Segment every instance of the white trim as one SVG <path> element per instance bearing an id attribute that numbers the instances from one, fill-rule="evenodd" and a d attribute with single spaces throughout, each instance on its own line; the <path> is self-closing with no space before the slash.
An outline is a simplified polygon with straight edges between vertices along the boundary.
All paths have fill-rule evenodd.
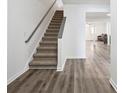
<path id="1" fill-rule="evenodd" d="M 66 60 L 65 58 L 63 65 L 61 67 L 57 67 L 57 71 L 63 71 L 65 66 Z"/>
<path id="2" fill-rule="evenodd" d="M 57 71 L 63 71 L 65 66 L 65 64 L 67 60 L 68 59 L 84 59 L 84 60 L 88 57 L 85 58 L 66 58 L 62 66 L 61 67 L 57 67 Z"/>
<path id="3" fill-rule="evenodd" d="M 67 59 L 87 59 L 89 57 L 86 56 L 80 57 L 68 56 Z"/>
<path id="4" fill-rule="evenodd" d="M 8 85 L 16 79 L 30 68 L 27 66 L 25 66 L 23 70 L 18 73 L 17 73 L 11 77 L 11 78 L 7 80 L 7 85 Z"/>
<path id="5" fill-rule="evenodd" d="M 117 86 L 113 80 L 112 81 L 112 77 L 109 81 L 112 86 L 117 93 Z"/>

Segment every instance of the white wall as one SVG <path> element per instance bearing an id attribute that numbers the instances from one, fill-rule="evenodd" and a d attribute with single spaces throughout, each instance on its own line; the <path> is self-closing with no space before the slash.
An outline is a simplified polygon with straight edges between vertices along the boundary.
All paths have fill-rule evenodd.
<path id="1" fill-rule="evenodd" d="M 75 4 L 64 4 L 64 16 L 68 17 L 67 18 L 65 26 L 66 31 L 65 29 L 63 37 L 65 39 L 63 43 L 65 48 L 63 53 L 64 53 L 63 55 L 67 58 L 86 58 L 85 49 L 85 21 L 86 23 L 85 16 L 86 12 L 109 12 L 109 7 L 106 7 L 98 5 L 91 5 Z"/>
<path id="2" fill-rule="evenodd" d="M 65 47 L 66 51 L 65 49 L 66 58 L 85 58 L 85 13 L 82 8 L 76 5 L 64 5 L 64 16 L 68 17 L 67 18 L 66 22 L 65 27 L 67 30 L 68 31 L 64 31 L 64 36 L 65 34 L 64 38 L 66 38 L 65 41 L 64 45 L 66 45 L 66 49 Z"/>
<path id="3" fill-rule="evenodd" d="M 58 42 L 59 46 L 58 45 L 60 51 L 58 51 L 59 55 L 58 57 L 59 59 L 58 58 L 59 61 L 57 69 L 58 70 L 62 71 L 65 63 L 66 59 L 73 58 L 86 58 L 85 47 L 86 46 L 85 43 L 86 43 L 85 40 L 85 29 L 86 15 L 85 17 L 86 12 L 109 12 L 109 6 L 96 5 L 76 4 L 65 4 L 64 2 L 64 16 L 67 18 L 66 21 L 65 25 L 62 40 L 61 38 Z"/>
<path id="4" fill-rule="evenodd" d="M 112 36 L 111 47 L 111 78 L 110 82 L 112 83 L 115 88 L 117 88 L 117 3 L 116 2 L 118 1 L 114 0 L 111 0 L 111 32 Z"/>
<path id="5" fill-rule="evenodd" d="M 25 41 L 32 32 L 41 19 L 47 11 L 54 1 L 55 0 L 9 0 L 8 3 L 8 63 L 7 65 L 8 69 L 7 74 L 8 76 L 7 81 L 8 79 L 8 84 L 21 74 L 28 69 L 28 64 L 31 60 L 32 56 L 35 51 L 36 48 L 39 42 L 39 41 L 43 35 L 45 30 L 46 29 L 51 18 L 54 12 L 57 8 L 57 5 L 54 6 L 48 15 L 40 26 L 35 34 L 32 38 L 30 42 L 26 44 Z"/>
<path id="6" fill-rule="evenodd" d="M 91 25 L 87 24 L 85 24 L 86 37 L 86 40 L 93 40 L 94 39 L 93 37 L 94 33 L 93 35 L 91 28 L 92 29 Z"/>
<path id="7" fill-rule="evenodd" d="M 107 22 L 107 29 L 106 27 L 108 38 L 108 45 L 111 45 L 111 22 Z"/>

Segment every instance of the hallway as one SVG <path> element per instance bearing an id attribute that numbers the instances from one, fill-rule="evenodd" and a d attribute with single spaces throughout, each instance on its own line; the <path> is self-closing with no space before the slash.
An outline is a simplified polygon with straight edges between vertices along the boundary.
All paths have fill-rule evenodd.
<path id="1" fill-rule="evenodd" d="M 8 93 L 116 93 L 112 87 L 111 86 L 109 82 L 110 75 L 109 71 L 110 61 L 110 51 L 109 47 L 105 45 L 100 42 L 97 42 L 95 47 L 94 48 L 92 42 L 90 42 L 88 41 L 86 45 L 87 58 L 86 60 L 82 59 L 68 59 L 65 65 L 64 71 L 62 72 L 57 72 L 54 70 L 29 70 L 13 82 L 9 85 L 8 86 Z"/>

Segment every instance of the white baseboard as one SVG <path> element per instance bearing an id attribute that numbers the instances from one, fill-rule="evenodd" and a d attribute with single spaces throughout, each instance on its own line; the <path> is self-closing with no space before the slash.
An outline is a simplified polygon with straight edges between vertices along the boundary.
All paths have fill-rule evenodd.
<path id="1" fill-rule="evenodd" d="M 10 78 L 7 82 L 7 85 L 11 83 L 12 82 L 21 75 L 29 69 L 29 66 L 28 66 L 30 62 L 31 62 L 33 58 L 33 55 L 36 51 L 37 46 L 38 47 L 40 41 L 42 40 L 43 34 L 42 35 L 38 41 L 37 41 L 36 45 L 33 50 L 25 65 L 24 69 Z"/>
<path id="2" fill-rule="evenodd" d="M 26 72 L 29 68 L 29 66 L 25 66 L 23 70 L 18 73 L 17 73 L 11 77 L 11 78 L 7 80 L 7 85 L 8 85 L 16 79 L 21 75 Z"/>
<path id="3" fill-rule="evenodd" d="M 65 64 L 68 58 L 69 59 L 87 59 L 87 57 L 79 58 L 73 57 L 70 57 L 66 58 L 62 66 L 57 67 L 57 71 L 63 71 L 65 66 Z"/>
<path id="4" fill-rule="evenodd" d="M 66 62 L 60 67 L 57 67 L 57 71 L 63 71 L 64 69 L 65 64 Z"/>
<path id="5" fill-rule="evenodd" d="M 113 80 L 112 81 L 112 77 L 109 81 L 112 86 L 117 93 L 117 86 Z"/>
<path id="6" fill-rule="evenodd" d="M 66 60 L 66 58 L 62 66 L 61 67 L 57 67 L 57 71 L 63 71 L 65 66 Z"/>
<path id="7" fill-rule="evenodd" d="M 84 59 L 88 58 L 88 57 L 84 55 L 85 56 L 80 57 L 76 56 L 78 57 L 74 56 L 68 56 L 65 58 L 70 59 Z"/>
<path id="8" fill-rule="evenodd" d="M 7 85 L 8 85 L 16 79 L 21 75 L 26 72 L 29 68 L 28 64 L 30 63 L 28 62 L 31 62 L 33 58 L 33 55 L 36 51 L 37 46 L 38 47 L 40 40 L 41 42 L 44 32 L 38 41 L 37 41 L 36 45 L 33 50 L 25 65 L 24 69 L 21 69 L 23 70 L 17 73 L 7 80 Z M 49 18 L 49 20 L 48 25 L 47 23 L 46 28 L 44 31 L 45 33 L 45 31 L 47 28 L 47 26 L 48 26 L 51 19 L 53 15 L 52 13 L 50 20 Z"/>

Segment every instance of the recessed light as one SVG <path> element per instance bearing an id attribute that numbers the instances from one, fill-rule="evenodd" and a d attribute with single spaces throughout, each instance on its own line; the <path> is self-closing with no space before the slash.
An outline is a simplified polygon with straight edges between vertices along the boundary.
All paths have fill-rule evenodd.
<path id="1" fill-rule="evenodd" d="M 110 16 L 112 15 L 109 13 L 105 15 Z"/>

